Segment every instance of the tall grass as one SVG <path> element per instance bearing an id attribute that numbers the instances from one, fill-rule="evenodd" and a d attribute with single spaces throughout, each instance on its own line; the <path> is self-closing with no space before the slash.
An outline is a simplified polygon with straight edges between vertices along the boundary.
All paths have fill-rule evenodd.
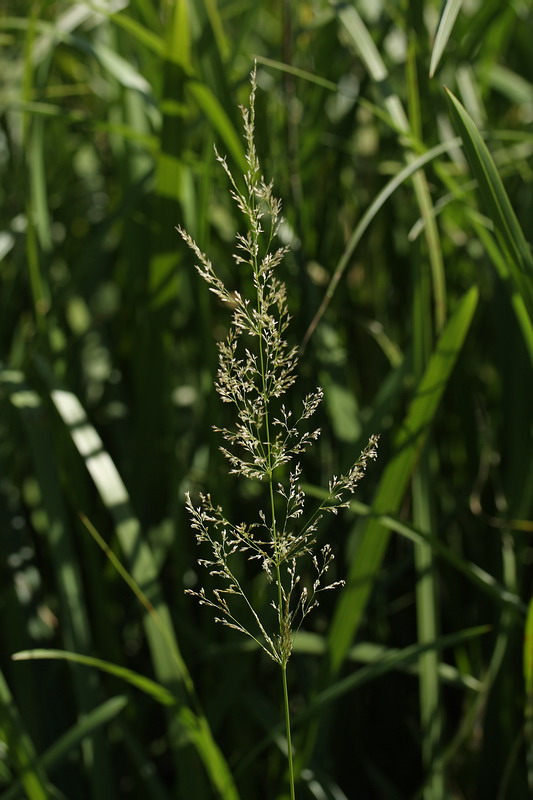
<path id="1" fill-rule="evenodd" d="M 212 158 L 214 142 L 236 175 L 246 169 L 237 109 L 247 96 L 247 77 L 254 58 L 258 61 L 256 145 L 266 174 L 274 177 L 287 219 L 281 231 L 293 344 L 304 346 L 302 394 L 325 387 L 318 418 L 323 435 L 307 465 L 307 493 L 318 497 L 331 472 L 347 470 L 372 433 L 381 432 L 380 457 L 356 501 L 321 534 L 338 542 L 336 565 L 347 586 L 325 596 L 318 612 L 295 637 L 289 684 L 298 798 L 527 798 L 533 787 L 531 636 L 523 640 L 531 591 L 533 285 L 528 225 L 531 210 L 533 81 L 529 35 L 532 19 L 528 4 L 474 3 L 416 3 L 232 2 L 225 0 L 93 3 L 11 1 L 0 16 L 1 72 L 0 160 L 2 164 L 0 438 L 1 587 L 0 782 L 3 797 L 285 797 L 285 743 L 273 662 L 193 606 L 182 590 L 199 588 L 195 545 L 183 504 L 184 491 L 210 491 L 234 518 L 251 519 L 259 501 L 251 482 L 226 479 L 212 424 L 228 427 L 212 390 L 218 341 L 228 332 L 225 310 L 200 282 L 174 228 L 181 224 L 222 269 L 221 279 L 231 285 L 231 249 L 238 222 Z M 11 661 L 20 650 L 67 651 L 86 660 Z M 106 543 L 98 547 L 80 518 L 81 511 Z M 251 584 L 254 603 L 262 600 L 260 581 Z"/>

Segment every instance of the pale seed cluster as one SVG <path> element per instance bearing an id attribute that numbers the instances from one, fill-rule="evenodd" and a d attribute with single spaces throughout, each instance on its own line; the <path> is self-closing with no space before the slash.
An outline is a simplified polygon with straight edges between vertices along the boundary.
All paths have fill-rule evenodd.
<path id="1" fill-rule="evenodd" d="M 279 400 L 294 383 L 298 349 L 288 346 L 285 335 L 289 321 L 286 287 L 274 274 L 288 248 L 271 249 L 282 220 L 280 203 L 262 176 L 254 142 L 256 77 L 254 68 L 251 78 L 250 109 L 242 108 L 248 168 L 244 176 L 244 190 L 239 189 L 225 159 L 215 154 L 230 180 L 232 196 L 247 221 L 247 233 L 236 237 L 235 263 L 251 272 L 255 294 L 251 299 L 229 290 L 215 272 L 212 263 L 185 230 L 177 229 L 197 257 L 196 268 L 213 293 L 233 310 L 228 339 L 219 345 L 219 365 L 215 387 L 222 401 L 236 406 L 236 422 L 232 429 L 215 427 L 227 444 L 221 448 L 230 465 L 230 472 L 260 481 L 266 479 L 269 486 L 269 509 L 260 511 L 257 524 L 232 524 L 208 494 L 201 494 L 196 507 L 188 494 L 185 500 L 199 544 L 207 545 L 211 555 L 198 563 L 222 584 L 209 595 L 204 590 L 186 590 L 217 612 L 216 620 L 252 638 L 275 661 L 285 667 L 292 649 L 292 635 L 317 603 L 317 595 L 344 582 L 327 582 L 327 573 L 334 556 L 328 543 L 316 551 L 317 526 L 324 513 L 349 505 L 349 500 L 365 470 L 369 459 L 376 459 L 377 437 L 373 437 L 348 474 L 331 478 L 327 497 L 304 523 L 305 495 L 301 485 L 301 468 L 298 462 L 289 471 L 286 483 L 274 481 L 274 472 L 306 450 L 319 437 L 320 429 L 304 429 L 323 398 L 321 388 L 305 397 L 299 413 L 295 415 Z M 274 588 L 277 633 L 270 633 L 236 575 L 236 554 L 243 554 L 250 560 L 257 560 Z M 308 587 L 297 570 L 297 561 L 306 556 L 316 576 Z"/>

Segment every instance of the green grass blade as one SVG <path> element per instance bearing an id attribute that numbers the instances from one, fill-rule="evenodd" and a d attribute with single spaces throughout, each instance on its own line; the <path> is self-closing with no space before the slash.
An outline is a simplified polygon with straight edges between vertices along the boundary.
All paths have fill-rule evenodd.
<path id="1" fill-rule="evenodd" d="M 507 264 L 512 279 L 523 298 L 529 316 L 533 321 L 533 260 L 530 248 L 513 209 L 501 178 L 490 153 L 473 121 L 461 104 L 450 91 L 446 90 L 450 102 L 449 106 L 452 118 L 462 139 L 465 152 L 470 167 L 478 182 L 480 194 L 485 211 L 493 222 L 501 243 L 508 255 Z"/>
<path id="2" fill-rule="evenodd" d="M 140 690 L 157 702 L 169 706 L 176 705 L 179 701 L 178 697 L 160 684 L 134 671 L 116 664 L 97 658 L 71 652 L 52 649 L 34 649 L 12 654 L 13 661 L 42 660 L 64 660 L 94 668 L 112 675 L 126 682 Z"/>
<path id="3" fill-rule="evenodd" d="M 510 282 L 509 273 L 506 259 L 491 232 L 472 214 L 472 220 L 478 236 L 481 241 L 501 280 L 506 287 L 510 295 L 510 300 L 528 352 L 533 365 L 533 320 L 528 313 L 523 296 L 519 291 L 515 284 Z"/>
<path id="4" fill-rule="evenodd" d="M 127 705 L 128 699 L 122 695 L 108 699 L 98 707 L 92 710 L 62 736 L 37 759 L 37 764 L 42 768 L 51 772 L 62 764 L 70 753 L 85 739 L 90 736 L 102 726 L 114 719 Z M 1 796 L 3 800 L 17 800 L 23 793 L 22 781 L 17 781 L 6 790 Z"/>
<path id="5" fill-rule="evenodd" d="M 383 658 L 387 659 L 400 653 L 400 649 L 387 647 L 382 645 L 370 642 L 362 642 L 351 647 L 346 656 L 346 661 L 364 664 L 372 664 L 377 663 Z M 452 665 L 439 661 L 438 668 L 439 677 L 444 682 L 478 692 L 482 690 L 482 683 L 472 675 L 465 674 Z M 327 645 L 325 637 L 319 634 L 305 631 L 298 631 L 294 637 L 294 652 L 318 656 L 325 654 Z M 416 676 L 420 671 L 417 662 L 409 664 L 401 664 L 397 669 Z"/>
<path id="6" fill-rule="evenodd" d="M 390 460 L 377 490 L 373 505 L 374 511 L 380 513 L 393 513 L 398 509 L 419 456 L 453 368 L 460 353 L 477 305 L 478 295 L 477 288 L 473 287 L 462 299 L 439 339 L 408 410 L 407 415 L 395 441 L 395 454 Z M 371 519 L 364 522 L 360 545 L 351 566 L 346 586 L 340 597 L 330 630 L 330 646 L 329 667 L 334 674 L 342 662 L 359 624 L 375 578 L 382 562 L 389 536 L 380 524 Z"/>
<path id="7" fill-rule="evenodd" d="M 28 800 L 46 800 L 50 797 L 47 777 L 42 767 L 38 763 L 38 758 L 30 737 L 25 729 L 8 686 L 1 671 L 0 674 L 0 739 L 7 745 L 9 760 L 20 781 Z"/>
<path id="8" fill-rule="evenodd" d="M 84 39 L 82 43 L 84 49 L 86 49 L 96 57 L 104 68 L 125 88 L 133 89 L 149 96 L 152 94 L 152 89 L 149 83 L 143 75 L 129 62 L 110 48 L 100 43 L 93 44 Z"/>
<path id="9" fill-rule="evenodd" d="M 400 535 L 412 543 L 427 543 L 432 549 L 435 554 L 467 578 L 480 591 L 491 597 L 503 607 L 507 606 L 511 607 L 522 616 L 526 616 L 527 608 L 519 596 L 505 587 L 492 575 L 478 565 L 463 559 L 436 536 L 420 530 L 390 514 L 375 514 L 373 507 L 352 499 L 350 503 L 350 509 L 359 516 L 371 516 L 385 528 Z M 302 487 L 308 495 L 323 499 L 327 498 L 327 493 L 324 489 L 306 484 Z"/>
<path id="10" fill-rule="evenodd" d="M 165 52 L 165 40 L 159 36 L 135 19 L 122 12 L 110 13 L 102 9 L 100 13 L 109 14 L 109 18 L 112 22 L 126 31 L 133 37 L 148 48 L 157 55 L 163 57 Z"/>
<path id="11" fill-rule="evenodd" d="M 413 132 L 399 96 L 393 91 L 389 82 L 388 70 L 369 32 L 355 8 L 344 3 L 334 2 L 333 6 L 340 22 L 344 27 L 354 47 L 358 53 L 370 75 L 377 85 L 385 106 L 393 123 L 400 133 L 412 137 Z M 437 331 L 441 330 L 446 318 L 446 293 L 442 252 L 439 235 L 432 207 L 430 190 L 423 171 L 416 171 L 413 178 L 413 185 L 420 212 L 425 222 L 424 233 L 426 239 L 432 274 L 436 322 Z M 405 159 L 409 162 L 415 158 L 414 154 L 407 150 Z M 404 137 L 400 136 L 400 142 L 404 148 L 410 146 L 404 141 Z"/>
<path id="12" fill-rule="evenodd" d="M 457 17 L 461 8 L 462 0 L 446 0 L 438 25 L 431 56 L 430 62 L 429 77 L 432 78 L 435 73 L 453 29 Z"/>
<path id="13" fill-rule="evenodd" d="M 30 136 L 30 143 L 28 151 L 28 169 L 30 178 L 31 194 L 31 207 L 34 216 L 34 220 L 29 219 L 29 224 L 35 224 L 38 239 L 40 246 L 45 253 L 49 253 L 52 249 L 51 230 L 51 219 L 48 204 L 45 169 L 44 140 L 45 131 L 43 118 L 33 118 Z"/>
<path id="14" fill-rule="evenodd" d="M 46 366 L 41 364 L 45 378 L 51 385 L 51 398 L 77 449 L 80 454 L 104 504 L 115 521 L 117 535 L 130 572 L 136 584 L 142 588 L 158 615 L 166 632 L 164 637 L 150 614 L 145 617 L 145 629 L 157 678 L 161 683 L 172 685 L 176 692 L 175 697 L 184 704 L 179 713 L 179 720 L 190 728 L 190 739 L 197 748 L 209 776 L 221 796 L 227 800 L 237 800 L 238 793 L 223 755 L 213 740 L 207 721 L 203 716 L 187 709 L 185 705 L 191 702 L 196 704 L 193 682 L 181 655 L 172 624 L 170 612 L 164 600 L 158 577 L 158 571 L 150 548 L 142 534 L 140 524 L 134 514 L 126 488 L 110 456 L 104 448 L 100 437 L 89 421 L 80 401 L 73 393 L 57 387 Z M 169 636 L 173 644 L 170 648 L 168 642 Z"/>
<path id="15" fill-rule="evenodd" d="M 432 641 L 417 643 L 397 651 L 392 651 L 383 659 L 368 665 L 333 683 L 315 697 L 303 713 L 295 718 L 295 726 L 316 715 L 319 709 L 341 697 L 348 692 L 370 681 L 374 680 L 392 670 L 407 666 L 411 662 L 417 661 L 422 654 L 431 650 L 442 650 L 449 647 L 453 647 L 488 633 L 492 628 L 488 625 L 483 625 L 439 637 Z"/>
<path id="16" fill-rule="evenodd" d="M 477 305 L 479 291 L 474 287 L 463 297 L 439 338 L 395 441 L 395 451 L 386 468 L 375 495 L 372 506 L 375 513 L 395 513 L 399 507 L 424 445 L 432 422 L 454 366 L 460 353 Z M 362 521 L 358 546 L 349 570 L 345 587 L 340 595 L 328 633 L 328 653 L 324 663 L 320 680 L 322 686 L 330 682 L 344 660 L 359 626 L 374 583 L 382 564 L 391 533 L 375 517 Z M 310 726 L 302 753 L 302 762 L 308 758 L 314 747 L 318 729 L 316 724 Z"/>
<path id="17" fill-rule="evenodd" d="M 245 173 L 247 166 L 242 141 L 225 110 L 213 93 L 206 84 L 192 78 L 187 84 L 187 88 L 196 102 L 224 143 L 229 153 L 235 161 L 240 171 Z"/>
<path id="18" fill-rule="evenodd" d="M 66 647 L 85 654 L 92 649 L 91 626 L 84 594 L 84 584 L 78 562 L 78 556 L 73 538 L 74 533 L 70 524 L 55 462 L 50 459 L 53 443 L 45 409 L 38 395 L 29 388 L 19 371 L 0 369 L 0 383 L 9 391 L 11 403 L 21 415 L 30 446 L 36 477 L 39 483 L 43 508 L 47 516 L 46 537 L 62 610 L 61 620 L 62 642 Z M 98 734 L 92 742 L 86 742 L 84 749 L 84 762 L 93 783 L 93 796 L 98 797 L 110 780 L 110 766 L 106 744 Z M 76 670 L 72 677 L 79 711 L 84 715 L 98 703 L 98 682 L 82 680 Z"/>
<path id="19" fill-rule="evenodd" d="M 102 440 L 90 422 L 78 398 L 73 393 L 53 386 L 50 396 L 58 413 L 68 430 L 74 444 L 82 458 L 104 504 L 115 521 L 117 536 L 128 563 L 128 567 L 136 582 L 141 586 L 151 587 L 145 590 L 151 603 L 164 620 L 165 627 L 172 631 L 171 617 L 168 609 L 164 603 L 158 581 L 156 567 L 148 545 L 142 536 L 140 524 L 133 511 L 128 493 L 122 479 L 111 458 L 103 446 Z M 161 633 L 155 629 L 149 617 L 147 623 L 147 633 L 158 678 L 164 682 L 172 682 L 179 678 L 179 682 L 188 691 L 192 691 L 192 684 L 176 643 L 171 657 L 165 644 L 161 643 Z"/>
<path id="20" fill-rule="evenodd" d="M 335 83 L 320 76 L 306 70 L 269 58 L 259 55 L 253 56 L 258 64 L 262 64 L 285 73 L 327 89 L 333 92 L 341 91 L 340 87 Z"/>
<path id="21" fill-rule="evenodd" d="M 305 335 L 302 346 L 306 345 L 324 314 L 347 267 L 360 240 L 385 203 L 406 180 L 416 175 L 422 167 L 459 144 L 460 139 L 454 139 L 435 146 L 423 154 L 410 160 L 409 164 L 401 169 L 381 190 L 364 213 L 356 227 L 353 231 L 343 252 L 336 266 L 323 299 Z M 433 213 L 425 202 L 425 209 L 422 215 L 427 224 L 427 213 Z"/>
<path id="22" fill-rule="evenodd" d="M 380 86 L 380 90 L 384 93 L 384 102 L 392 120 L 399 129 L 405 132 L 409 132 L 409 124 L 401 102 L 397 94 L 393 92 L 388 83 L 388 70 L 368 30 L 360 16 L 353 6 L 340 2 L 333 2 L 335 12 L 361 57 L 372 79 Z"/>

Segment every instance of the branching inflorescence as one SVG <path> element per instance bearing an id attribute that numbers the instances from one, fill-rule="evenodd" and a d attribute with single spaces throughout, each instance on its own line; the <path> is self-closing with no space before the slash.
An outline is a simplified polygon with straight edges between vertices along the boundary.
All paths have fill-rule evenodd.
<path id="1" fill-rule="evenodd" d="M 320 430 L 306 427 L 324 396 L 320 388 L 305 397 L 299 414 L 293 414 L 280 399 L 296 381 L 297 349 L 288 345 L 285 335 L 289 321 L 286 287 L 274 274 L 289 248 L 271 248 L 282 222 L 281 205 L 262 176 L 254 142 L 256 73 L 252 70 L 250 106 L 242 109 L 247 165 L 243 191 L 238 186 L 224 158 L 215 151 L 216 157 L 229 178 L 232 196 L 247 221 L 247 235 L 236 234 L 236 264 L 250 271 L 255 296 L 251 299 L 229 290 L 217 275 L 212 264 L 185 230 L 177 229 L 197 258 L 196 268 L 213 293 L 233 310 L 229 336 L 219 347 L 219 367 L 215 387 L 222 401 L 235 405 L 236 422 L 233 428 L 215 428 L 227 443 L 221 449 L 230 464 L 230 473 L 269 483 L 268 509 L 259 512 L 258 522 L 233 524 L 226 518 L 221 507 L 213 503 L 209 494 L 200 494 L 198 507 L 187 494 L 186 503 L 199 544 L 208 546 L 210 557 L 198 560 L 221 585 L 208 595 L 204 589 L 187 591 L 216 612 L 216 620 L 250 637 L 285 669 L 292 647 L 292 636 L 317 603 L 318 594 L 344 582 L 328 582 L 328 570 L 334 557 L 330 545 L 316 546 L 317 526 L 323 516 L 348 505 L 369 460 L 377 456 L 377 437 L 373 436 L 348 473 L 331 479 L 327 496 L 305 521 L 304 514 L 305 495 L 301 483 L 301 465 L 294 460 L 318 438 Z M 277 632 L 269 631 L 239 580 L 233 567 L 235 554 L 243 554 L 250 560 L 256 560 L 275 589 L 272 604 L 277 615 Z M 306 558 L 316 574 L 310 586 L 304 585 L 298 563 Z M 284 465 L 290 465 L 285 483 L 278 482 L 274 472 Z"/>

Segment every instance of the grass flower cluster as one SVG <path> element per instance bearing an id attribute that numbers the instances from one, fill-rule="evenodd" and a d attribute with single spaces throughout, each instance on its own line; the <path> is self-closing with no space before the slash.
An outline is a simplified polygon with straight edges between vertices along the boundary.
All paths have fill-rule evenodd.
<path id="1" fill-rule="evenodd" d="M 324 395 L 320 387 L 304 398 L 298 415 L 290 411 L 282 399 L 295 382 L 298 359 L 297 348 L 289 346 L 285 336 L 289 322 L 286 287 L 275 274 L 288 249 L 272 246 L 282 222 L 280 201 L 274 196 L 272 182 L 267 183 L 262 175 L 254 140 L 256 77 L 255 68 L 251 76 L 250 108 L 242 108 L 248 168 L 244 176 L 244 190 L 240 189 L 224 158 L 214 151 L 231 184 L 231 195 L 247 221 L 247 234 L 237 234 L 234 258 L 239 268 L 248 270 L 253 280 L 254 297 L 248 298 L 226 287 L 208 258 L 184 229 L 177 229 L 197 258 L 196 268 L 213 293 L 233 310 L 228 338 L 219 345 L 219 367 L 215 387 L 222 401 L 234 405 L 237 417 L 233 428 L 215 428 L 226 443 L 220 448 L 231 466 L 229 472 L 268 484 L 267 508 L 259 511 L 257 523 L 231 522 L 209 494 L 200 494 L 198 506 L 187 493 L 186 502 L 199 545 L 207 545 L 208 556 L 198 561 L 221 585 L 208 594 L 205 589 L 187 591 L 216 612 L 215 620 L 252 638 L 283 670 L 288 736 L 290 742 L 285 670 L 292 650 L 293 634 L 317 605 L 319 593 L 343 584 L 340 580 L 329 581 L 328 571 L 334 556 L 330 544 L 317 545 L 318 525 L 325 513 L 335 513 L 348 504 L 370 460 L 377 457 L 377 437 L 373 436 L 348 473 L 331 478 L 326 499 L 305 518 L 306 497 L 301 483 L 302 467 L 296 459 L 316 441 L 321 431 L 309 424 Z M 254 607 L 233 566 L 234 555 L 258 562 L 273 589 L 272 605 L 275 610 L 276 628 L 273 632 Z M 307 586 L 302 576 L 311 570 L 315 576 Z"/>

